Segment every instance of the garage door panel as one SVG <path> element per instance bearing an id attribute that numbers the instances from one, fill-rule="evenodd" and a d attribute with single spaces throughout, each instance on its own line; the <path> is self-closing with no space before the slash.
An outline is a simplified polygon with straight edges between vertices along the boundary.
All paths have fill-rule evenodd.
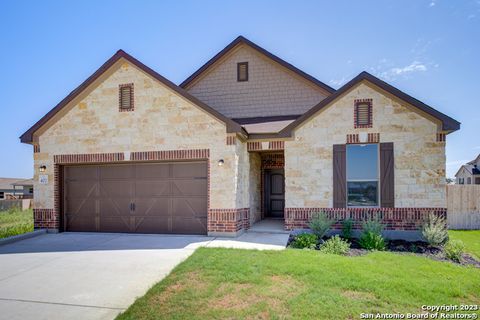
<path id="1" fill-rule="evenodd" d="M 102 198 L 98 199 L 99 212 L 102 214 L 106 214 L 114 216 L 129 215 L 131 211 L 130 208 L 131 200 L 127 198 L 123 197 L 110 197 L 108 198 Z"/>
<path id="2" fill-rule="evenodd" d="M 69 218 L 67 215 L 67 226 L 66 226 L 68 231 L 87 232 L 93 232 L 97 231 L 94 216 L 81 216 L 73 217 Z"/>
<path id="3" fill-rule="evenodd" d="M 180 162 L 176 163 L 159 163 L 120 165 L 109 165 L 65 167 L 64 192 L 64 208 L 67 230 L 72 231 L 129 232 L 150 233 L 166 233 L 205 234 L 207 230 L 207 166 L 205 162 Z"/>
<path id="4" fill-rule="evenodd" d="M 112 179 L 116 180 L 127 179 L 132 179 L 134 176 L 134 166 L 132 165 L 117 165 L 113 166 L 99 166 L 99 176 L 101 180 L 105 180 Z"/>
<path id="5" fill-rule="evenodd" d="M 178 217 L 172 217 L 172 230 L 175 230 L 171 233 L 182 234 L 206 234 L 207 232 L 206 219 L 205 222 L 197 219 L 190 219 Z"/>
<path id="6" fill-rule="evenodd" d="M 174 178 L 186 178 L 203 177 L 207 177 L 207 170 L 204 162 L 197 162 L 191 163 L 187 162 L 183 163 L 180 162 L 178 163 L 173 164 L 172 172 Z"/>
<path id="7" fill-rule="evenodd" d="M 170 195 L 170 182 L 167 180 L 148 180 L 144 181 L 135 181 L 135 191 L 137 199 L 139 196 L 144 197 L 162 196 L 166 196 Z"/>
<path id="8" fill-rule="evenodd" d="M 136 178 L 162 179 L 166 179 L 169 178 L 170 174 L 170 164 L 140 164 L 136 165 L 135 172 Z"/>
<path id="9" fill-rule="evenodd" d="M 100 215 L 99 220 L 99 230 L 97 231 L 104 232 L 132 232 L 130 216 L 108 216 Z"/>
<path id="10" fill-rule="evenodd" d="M 178 180 L 172 181 L 172 196 L 207 196 L 207 180 L 202 179 L 194 180 Z"/>
<path id="11" fill-rule="evenodd" d="M 171 203 L 170 198 L 136 198 L 134 216 L 148 216 L 169 217 L 171 214 L 171 209 L 170 211 Z"/>
<path id="12" fill-rule="evenodd" d="M 98 168 L 97 166 L 75 166 L 73 167 L 68 167 L 66 178 L 69 179 L 90 180 L 95 180 L 99 177 L 97 172 Z"/>
<path id="13" fill-rule="evenodd" d="M 132 182 L 124 180 L 115 181 L 110 180 L 106 181 L 100 181 L 100 197 L 125 197 L 132 198 L 133 189 Z"/>
<path id="14" fill-rule="evenodd" d="M 191 218 L 196 218 L 203 219 L 201 218 L 207 219 L 207 203 L 206 199 L 200 198 L 174 198 L 173 201 L 173 210 L 172 215 L 184 218 L 186 217 Z"/>
<path id="15" fill-rule="evenodd" d="M 136 218 L 137 225 L 136 226 L 135 232 L 142 233 L 171 233 L 171 226 L 170 217 L 161 217 L 155 216 L 153 217 L 140 217 Z"/>
<path id="16" fill-rule="evenodd" d="M 96 194 L 97 181 L 85 181 L 73 180 L 69 179 L 68 182 L 68 188 L 66 188 L 66 195 L 70 198 L 86 198 L 97 195 Z"/>

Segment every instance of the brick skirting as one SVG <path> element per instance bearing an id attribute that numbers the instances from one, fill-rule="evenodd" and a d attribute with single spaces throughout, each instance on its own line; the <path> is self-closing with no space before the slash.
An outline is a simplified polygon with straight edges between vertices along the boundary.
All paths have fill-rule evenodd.
<path id="1" fill-rule="evenodd" d="M 59 217 L 56 213 L 54 209 L 41 209 L 35 208 L 37 209 L 33 209 L 34 219 L 34 228 L 37 229 L 58 229 L 59 227 Z"/>
<path id="2" fill-rule="evenodd" d="M 385 230 L 415 231 L 420 229 L 425 220 L 431 212 L 446 219 L 447 213 L 447 208 L 285 208 L 285 230 L 308 228 L 308 223 L 313 213 L 322 211 L 326 213 L 328 217 L 337 221 L 332 227 L 334 229 L 341 229 L 343 220 L 350 218 L 354 221 L 354 229 L 361 229 L 363 220 L 378 218 L 385 226 Z"/>
<path id="3" fill-rule="evenodd" d="M 208 216 L 208 231 L 209 233 L 213 232 L 226 233 L 226 232 L 235 233 L 242 230 L 246 230 L 250 228 L 249 220 L 250 216 L 250 208 L 241 208 L 239 209 L 209 209 Z"/>

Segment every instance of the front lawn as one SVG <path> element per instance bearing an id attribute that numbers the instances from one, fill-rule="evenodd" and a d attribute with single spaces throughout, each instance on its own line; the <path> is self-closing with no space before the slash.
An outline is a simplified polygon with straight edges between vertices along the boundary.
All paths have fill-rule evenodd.
<path id="1" fill-rule="evenodd" d="M 33 222 L 33 214 L 31 209 L 23 211 L 16 209 L 11 209 L 4 211 L 0 211 L 0 238 L 4 238 L 33 231 L 34 227 Z"/>
<path id="2" fill-rule="evenodd" d="M 139 299 L 117 319 L 295 319 L 359 319 L 361 313 L 378 312 L 405 312 L 422 313 L 421 305 L 463 304 L 480 304 L 480 269 L 442 262 L 411 254 L 398 254 L 386 252 L 376 252 L 356 257 L 349 257 L 325 254 L 311 250 L 258 251 L 226 249 L 200 248 L 188 259 L 177 267 L 169 276 L 149 290 L 147 294 Z"/>
<path id="3" fill-rule="evenodd" d="M 462 231 L 458 230 L 450 230 L 449 235 L 451 239 L 457 239 L 463 241 L 467 252 L 473 255 L 478 259 L 480 259 L 480 230 L 468 230 Z"/>

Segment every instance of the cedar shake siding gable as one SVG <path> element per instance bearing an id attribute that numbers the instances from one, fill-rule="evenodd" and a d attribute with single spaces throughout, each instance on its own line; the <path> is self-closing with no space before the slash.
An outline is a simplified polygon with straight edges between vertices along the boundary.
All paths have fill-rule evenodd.
<path id="1" fill-rule="evenodd" d="M 63 109 L 70 105 L 80 95 L 88 90 L 92 90 L 98 85 L 97 81 L 113 67 L 123 60 L 133 65 L 172 90 L 177 94 L 192 103 L 212 116 L 225 124 L 227 128 L 227 132 L 238 132 L 243 134 L 244 132 L 240 125 L 220 113 L 195 97 L 191 95 L 186 91 L 167 79 L 122 50 L 119 50 L 88 78 L 68 95 L 58 104 L 23 134 L 19 137 L 22 143 L 30 143 L 34 142 L 34 133 L 45 125 L 54 121 L 57 115 L 62 113 Z"/>
<path id="2" fill-rule="evenodd" d="M 271 54 L 267 54 L 245 41 L 238 41 L 219 57 L 215 58 L 213 62 L 208 62 L 206 67 L 200 68 L 201 72 L 197 72 L 193 78 L 181 84 L 188 92 L 230 118 L 244 118 L 301 115 L 333 92 L 334 90 L 321 85 L 310 77 L 300 72 L 293 66 L 278 62 L 278 58 L 274 59 Z M 238 81 L 239 65 L 248 64 L 248 81 Z"/>

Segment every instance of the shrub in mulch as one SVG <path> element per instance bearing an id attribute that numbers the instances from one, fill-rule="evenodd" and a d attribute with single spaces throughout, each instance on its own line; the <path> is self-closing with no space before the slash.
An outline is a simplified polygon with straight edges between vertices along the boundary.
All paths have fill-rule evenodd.
<path id="1" fill-rule="evenodd" d="M 465 265 L 469 265 L 480 268 L 480 261 L 477 260 L 470 255 L 465 253 L 457 253 L 458 259 L 452 259 L 450 251 L 455 250 L 450 248 L 448 243 L 444 246 L 433 246 L 423 241 L 390 240 L 386 244 L 385 251 L 393 252 L 399 254 L 414 254 L 440 261 L 449 261 L 458 264 Z M 349 256 L 358 256 L 367 254 L 371 251 L 362 248 L 360 244 L 360 240 L 356 238 L 352 238 L 350 239 L 343 239 L 350 243 L 350 247 L 346 255 Z M 306 233 L 311 234 L 310 230 L 298 230 L 291 233 L 288 241 L 287 246 L 292 248 L 291 242 L 294 242 L 298 235 Z M 318 240 L 315 250 L 321 250 L 322 245 L 333 237 L 325 236 L 323 238 Z M 445 247 L 447 247 L 447 251 L 446 253 Z"/>

